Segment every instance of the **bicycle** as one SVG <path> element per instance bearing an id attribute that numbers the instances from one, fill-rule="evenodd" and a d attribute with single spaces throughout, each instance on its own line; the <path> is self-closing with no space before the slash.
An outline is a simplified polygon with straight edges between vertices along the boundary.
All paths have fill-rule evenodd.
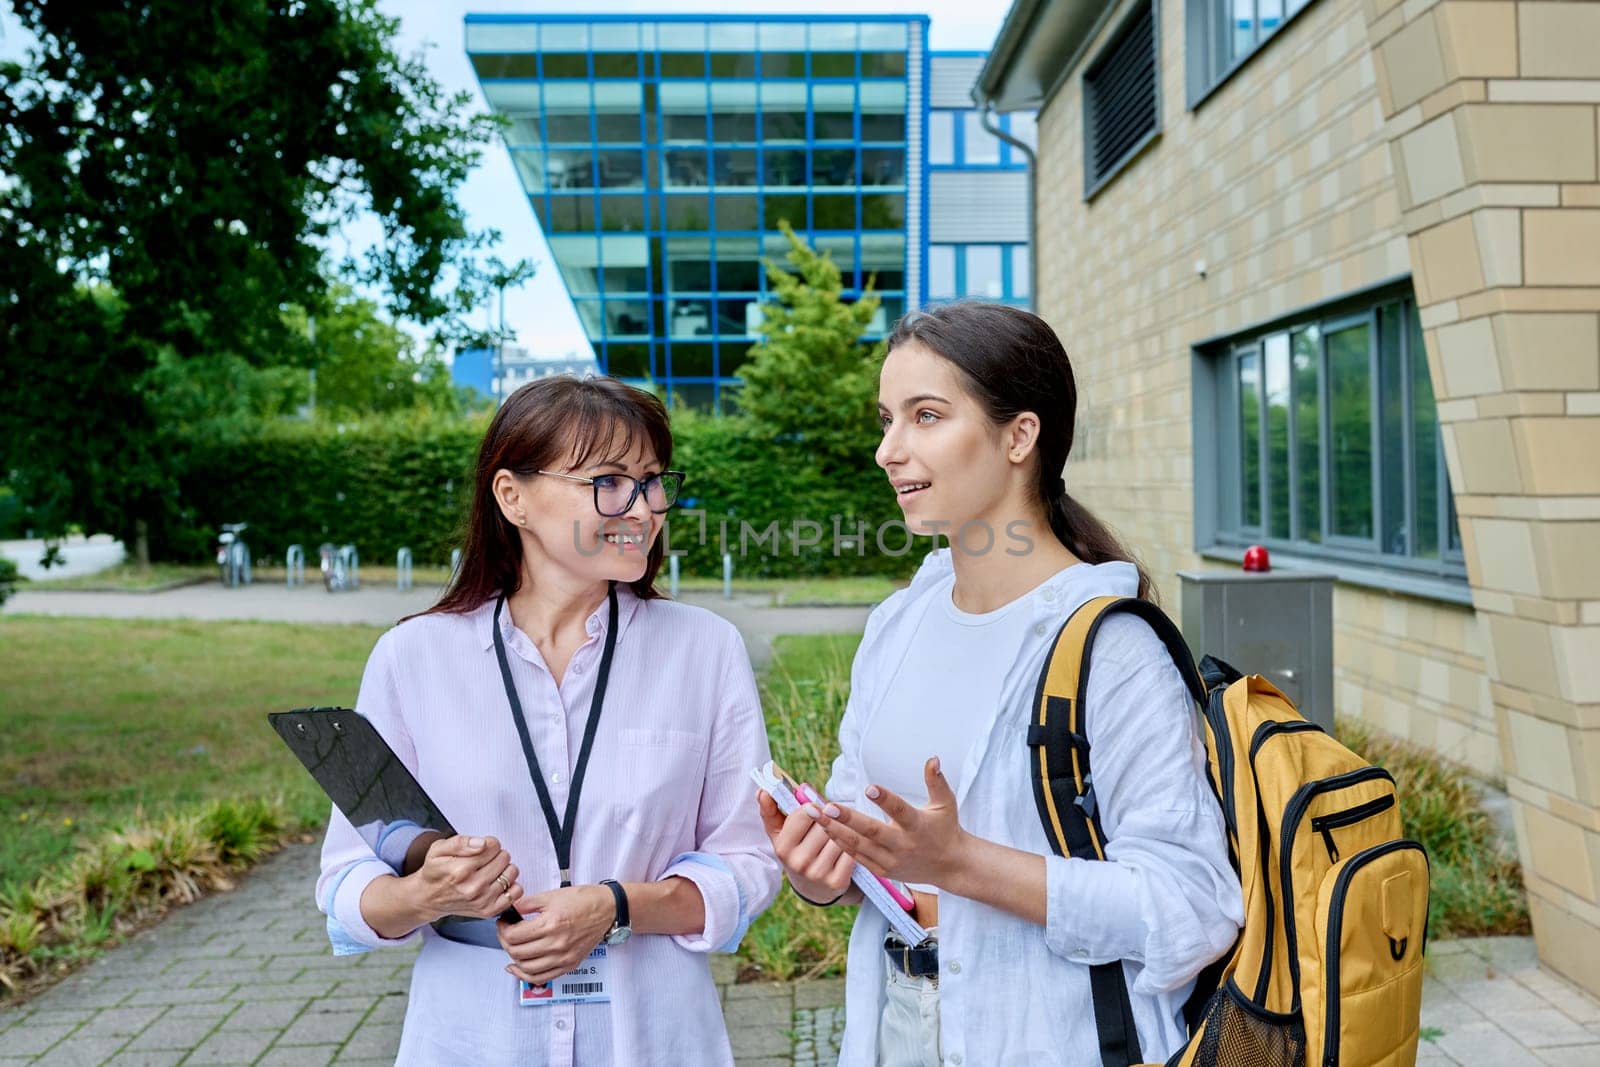
<path id="1" fill-rule="evenodd" d="M 250 552 L 248 546 L 239 535 L 248 528 L 248 523 L 222 524 L 218 540 L 217 561 L 221 583 L 227 587 L 236 587 L 250 584 L 252 580 Z"/>

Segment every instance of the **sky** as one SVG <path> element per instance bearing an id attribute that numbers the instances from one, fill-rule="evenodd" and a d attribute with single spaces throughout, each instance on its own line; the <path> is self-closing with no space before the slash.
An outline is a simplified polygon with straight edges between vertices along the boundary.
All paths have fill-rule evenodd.
<path id="1" fill-rule="evenodd" d="M 627 13 L 643 15 L 671 13 L 759 15 L 764 14 L 925 14 L 931 16 L 930 45 L 934 50 L 987 49 L 996 35 L 1010 5 L 1004 0 L 742 0 L 736 3 L 713 0 L 380 0 L 379 8 L 402 22 L 396 48 L 404 54 L 424 49 L 428 69 L 448 92 L 469 91 L 488 110 L 463 46 L 465 16 L 469 13 Z M 492 143 L 459 192 L 472 228 L 499 230 L 502 242 L 491 252 L 507 262 L 524 257 L 537 263 L 536 276 L 519 290 L 507 290 L 505 301 L 506 324 L 517 334 L 516 343 L 537 356 L 589 355 L 589 345 L 504 146 Z M 366 217 L 346 225 L 332 242 L 337 258 L 369 247 L 381 233 L 375 219 Z M 7 0 L 0 0 L 0 57 L 17 57 L 27 45 Z M 485 308 L 485 316 L 496 315 L 497 309 Z"/>

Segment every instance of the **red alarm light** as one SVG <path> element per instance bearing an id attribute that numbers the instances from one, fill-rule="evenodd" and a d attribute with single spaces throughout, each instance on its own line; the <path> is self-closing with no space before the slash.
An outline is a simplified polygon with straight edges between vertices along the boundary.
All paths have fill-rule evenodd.
<path id="1" fill-rule="evenodd" d="M 1271 568 L 1269 553 L 1265 547 L 1260 545 L 1251 545 L 1245 551 L 1242 562 L 1243 570 L 1249 572 L 1268 572 Z"/>

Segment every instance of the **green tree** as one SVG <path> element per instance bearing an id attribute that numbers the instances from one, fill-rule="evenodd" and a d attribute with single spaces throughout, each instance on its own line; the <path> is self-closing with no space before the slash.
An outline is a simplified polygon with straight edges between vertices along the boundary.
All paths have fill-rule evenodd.
<path id="1" fill-rule="evenodd" d="M 859 300 L 848 303 L 842 296 L 841 272 L 828 254 L 819 255 L 797 236 L 786 222 L 779 224 L 791 247 L 785 258 L 791 270 L 770 259 L 765 263 L 773 297 L 762 306 L 761 340 L 754 345 L 740 372 L 746 384 L 740 395 L 741 408 L 769 435 L 808 442 L 813 448 L 855 460 L 869 454 L 878 429 L 873 418 L 882 345 L 862 341 L 881 301 L 870 283 Z"/>
<path id="2" fill-rule="evenodd" d="M 384 316 L 375 302 L 352 292 L 348 286 L 336 285 L 326 310 L 312 321 L 301 308 L 288 313 L 296 333 L 304 335 L 311 353 L 311 367 L 315 372 L 315 397 L 309 395 L 310 376 L 296 374 L 296 381 L 305 385 L 303 400 L 317 417 L 344 419 L 417 410 L 450 415 L 461 413 L 465 405 L 435 342 L 419 340 Z"/>
<path id="3" fill-rule="evenodd" d="M 227 377 L 227 365 L 302 364 L 310 357 L 283 311 L 294 304 L 316 315 L 328 309 L 322 242 L 343 222 L 368 209 L 381 221 L 383 240 L 368 258 L 343 265 L 352 277 L 383 297 L 393 314 L 451 333 L 476 295 L 463 260 L 490 235 L 470 233 L 455 193 L 499 123 L 473 111 L 471 94 L 449 95 L 428 75 L 420 57 L 401 57 L 391 47 L 399 23 L 378 13 L 375 0 L 12 0 L 17 17 L 36 42 L 23 62 L 0 63 L 0 366 L 0 469 L 45 526 L 77 521 L 132 539 L 141 558 L 147 522 L 176 513 L 167 402 L 177 366 L 219 360 L 190 381 Z"/>

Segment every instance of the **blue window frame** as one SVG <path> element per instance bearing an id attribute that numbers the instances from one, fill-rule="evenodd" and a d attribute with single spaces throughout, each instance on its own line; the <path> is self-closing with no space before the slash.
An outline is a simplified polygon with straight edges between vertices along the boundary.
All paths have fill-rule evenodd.
<path id="1" fill-rule="evenodd" d="M 983 127 L 981 112 L 975 109 L 931 109 L 928 118 L 928 159 L 931 169 L 1026 169 L 1026 158 L 1018 149 L 993 135 Z M 1033 114 L 1004 114 L 996 114 L 997 126 L 1030 144 L 1034 136 Z"/>
<path id="2" fill-rule="evenodd" d="M 929 259 L 927 292 L 929 301 L 975 298 L 1027 305 L 1031 296 L 1031 286 L 1027 271 L 1028 256 L 1026 243 L 957 244 L 941 243 L 928 246 Z"/>

